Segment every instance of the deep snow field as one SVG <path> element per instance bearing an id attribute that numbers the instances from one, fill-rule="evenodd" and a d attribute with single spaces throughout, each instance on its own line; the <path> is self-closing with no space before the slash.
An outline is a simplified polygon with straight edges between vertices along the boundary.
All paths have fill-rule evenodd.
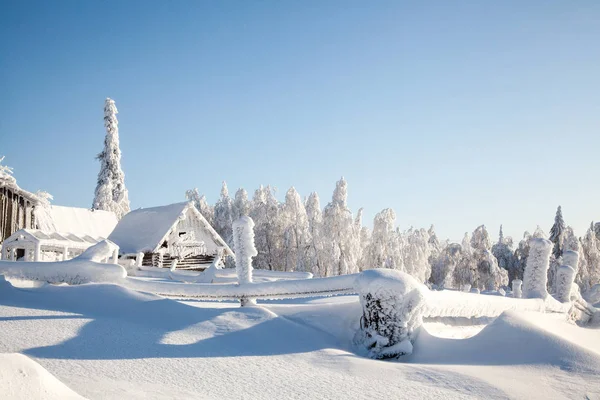
<path id="1" fill-rule="evenodd" d="M 564 314 L 507 311 L 494 320 L 459 321 L 449 318 L 426 322 L 417 339 L 414 354 L 399 361 L 376 361 L 357 355 L 352 340 L 361 311 L 357 296 L 345 296 L 262 302 L 256 307 L 241 308 L 233 302 L 179 301 L 134 291 L 113 284 L 89 284 L 77 286 L 36 285 L 14 281 L 14 285 L 0 281 L 0 398 L 88 399 L 280 399 L 287 398 L 348 399 L 437 398 L 600 399 L 600 330 L 580 327 L 566 321 Z"/>

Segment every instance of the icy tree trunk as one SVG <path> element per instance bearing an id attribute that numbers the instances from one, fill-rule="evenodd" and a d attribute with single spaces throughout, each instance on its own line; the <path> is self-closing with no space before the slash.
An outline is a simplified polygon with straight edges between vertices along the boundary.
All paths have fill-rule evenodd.
<path id="1" fill-rule="evenodd" d="M 570 301 L 571 290 L 575 277 L 576 272 L 575 269 L 568 265 L 563 265 L 557 270 L 556 283 L 556 299 L 564 303 Z"/>
<path id="2" fill-rule="evenodd" d="M 530 240 L 530 250 L 524 274 L 523 285 L 523 297 L 528 298 L 546 298 L 548 294 L 547 289 L 547 277 L 549 266 L 549 258 L 553 243 L 548 240 L 540 238 L 535 238 Z"/>
<path id="3" fill-rule="evenodd" d="M 254 221 L 248 216 L 243 216 L 233 222 L 233 237 L 235 253 L 236 272 L 238 277 L 239 284 L 243 285 L 252 283 L 252 258 L 258 254 L 254 242 Z M 241 298 L 241 306 L 256 304 L 255 299 L 247 298 Z"/>
<path id="4" fill-rule="evenodd" d="M 515 298 L 522 298 L 522 280 L 516 279 L 515 278 L 512 282 L 513 296 Z"/>
<path id="5" fill-rule="evenodd" d="M 363 313 L 360 325 L 360 329 L 356 334 L 354 340 L 356 344 L 367 349 L 369 357 L 377 359 L 394 358 L 413 353 L 413 344 L 419 328 L 422 324 L 422 315 L 425 304 L 424 295 L 426 288 L 409 275 L 403 272 L 387 269 L 374 269 L 362 272 L 358 277 L 355 284 L 360 297 Z"/>

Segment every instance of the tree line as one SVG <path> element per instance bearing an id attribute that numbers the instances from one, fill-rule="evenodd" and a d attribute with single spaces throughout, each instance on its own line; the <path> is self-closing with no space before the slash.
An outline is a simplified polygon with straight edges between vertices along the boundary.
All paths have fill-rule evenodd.
<path id="1" fill-rule="evenodd" d="M 600 223 L 592 223 L 583 237 L 578 238 L 571 227 L 566 225 L 559 205 L 549 236 L 539 226 L 532 234 L 525 232 L 523 237 L 516 246 L 512 238 L 504 236 L 501 225 L 498 243 L 492 243 L 486 227 L 482 224 L 470 234 L 466 233 L 460 244 L 438 239 L 433 226 L 428 229 L 411 228 L 403 231 L 396 227 L 396 214 L 390 207 L 375 214 L 372 230 L 362 225 L 362 207 L 354 216 L 347 204 L 347 182 L 343 177 L 336 184 L 331 200 L 322 208 L 318 194 L 313 192 L 304 200 L 293 186 L 286 193 L 284 203 L 278 201 L 272 186 L 260 186 L 250 198 L 246 190 L 240 187 L 231 198 L 225 181 L 222 187 L 220 197 L 213 206 L 195 189 L 188 190 L 185 194 L 230 246 L 233 240 L 232 223 L 245 214 L 254 220 L 255 243 L 258 254 L 253 261 L 254 268 L 285 271 L 305 271 L 323 277 L 359 272 L 365 269 L 384 267 L 404 271 L 421 281 L 435 287 L 460 289 L 468 286 L 482 290 L 495 290 L 507 286 L 515 279 L 522 279 L 529 251 L 529 241 L 533 238 L 547 238 L 554 243 L 548 279 L 549 291 L 554 289 L 556 269 L 562 264 L 562 253 L 568 249 L 579 252 L 576 280 L 583 292 L 600 281 Z"/>

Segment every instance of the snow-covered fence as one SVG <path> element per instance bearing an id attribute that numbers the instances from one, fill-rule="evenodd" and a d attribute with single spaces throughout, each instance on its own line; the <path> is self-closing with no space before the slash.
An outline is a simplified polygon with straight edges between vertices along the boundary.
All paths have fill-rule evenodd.
<path id="1" fill-rule="evenodd" d="M 12 277 L 24 279 L 42 281 L 50 283 L 58 283 L 79 284 L 93 282 L 107 282 L 118 283 L 123 282 L 127 274 L 125 268 L 117 264 L 102 263 L 105 259 L 110 259 L 118 249 L 116 245 L 108 240 L 104 240 L 90 247 L 83 253 L 74 259 L 58 262 L 22 262 L 0 261 L 0 274 Z"/>
<path id="2" fill-rule="evenodd" d="M 535 238 L 530 240 L 530 249 L 524 273 L 523 286 L 523 297 L 528 298 L 539 298 L 543 299 L 548 296 L 547 287 L 547 275 L 549 267 L 549 259 L 553 243 L 548 240 L 540 238 Z"/>
<path id="3" fill-rule="evenodd" d="M 359 294 L 362 308 L 362 314 L 360 328 L 355 337 L 355 343 L 367 349 L 369 357 L 380 359 L 397 357 L 412 353 L 414 339 L 418 329 L 422 324 L 422 316 L 425 305 L 424 296 L 426 288 L 409 275 L 403 272 L 387 269 L 376 269 L 362 272 L 355 281 L 355 286 Z"/>
<path id="4" fill-rule="evenodd" d="M 357 274 L 315 279 L 285 280 L 269 282 L 253 283 L 244 285 L 232 284 L 205 284 L 195 283 L 185 284 L 174 282 L 148 281 L 130 277 L 124 281 L 124 285 L 132 289 L 149 292 L 165 296 L 176 297 L 184 297 L 213 300 L 238 300 L 244 298 L 273 299 L 325 296 L 356 293 L 354 284 Z"/>

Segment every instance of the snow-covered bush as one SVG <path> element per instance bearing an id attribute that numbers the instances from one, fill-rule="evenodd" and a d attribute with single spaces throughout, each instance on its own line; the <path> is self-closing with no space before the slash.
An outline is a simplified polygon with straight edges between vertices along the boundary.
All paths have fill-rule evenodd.
<path id="1" fill-rule="evenodd" d="M 378 359 L 393 358 L 412 353 L 414 340 L 422 323 L 422 317 L 425 304 L 425 294 L 426 288 L 414 278 L 406 273 L 395 270 L 385 269 L 375 269 L 362 272 L 357 278 L 355 285 L 360 298 L 363 314 L 361 318 L 360 330 L 355 334 L 355 343 L 367 349 L 369 357 Z"/>
<path id="2" fill-rule="evenodd" d="M 570 301 L 571 290 L 575 277 L 575 271 L 570 265 L 564 265 L 558 268 L 556 276 L 556 299 L 562 302 L 566 302 Z"/>
<path id="3" fill-rule="evenodd" d="M 514 279 L 512 282 L 513 297 L 516 298 L 521 298 L 522 296 L 522 280 L 518 279 Z"/>
<path id="4" fill-rule="evenodd" d="M 552 247 L 552 243 L 548 240 L 540 238 L 533 238 L 530 242 L 530 248 L 523 280 L 523 297 L 528 298 L 546 298 L 548 294 L 547 289 L 547 273 L 549 266 L 549 260 Z"/>
<path id="5" fill-rule="evenodd" d="M 233 222 L 233 235 L 234 247 L 236 256 L 235 260 L 236 268 L 236 272 L 238 277 L 238 281 L 240 285 L 252 283 L 252 258 L 258 254 L 254 242 L 254 221 L 248 216 L 243 216 Z M 254 303 L 253 299 L 241 299 L 241 305 L 243 306 Z"/>

